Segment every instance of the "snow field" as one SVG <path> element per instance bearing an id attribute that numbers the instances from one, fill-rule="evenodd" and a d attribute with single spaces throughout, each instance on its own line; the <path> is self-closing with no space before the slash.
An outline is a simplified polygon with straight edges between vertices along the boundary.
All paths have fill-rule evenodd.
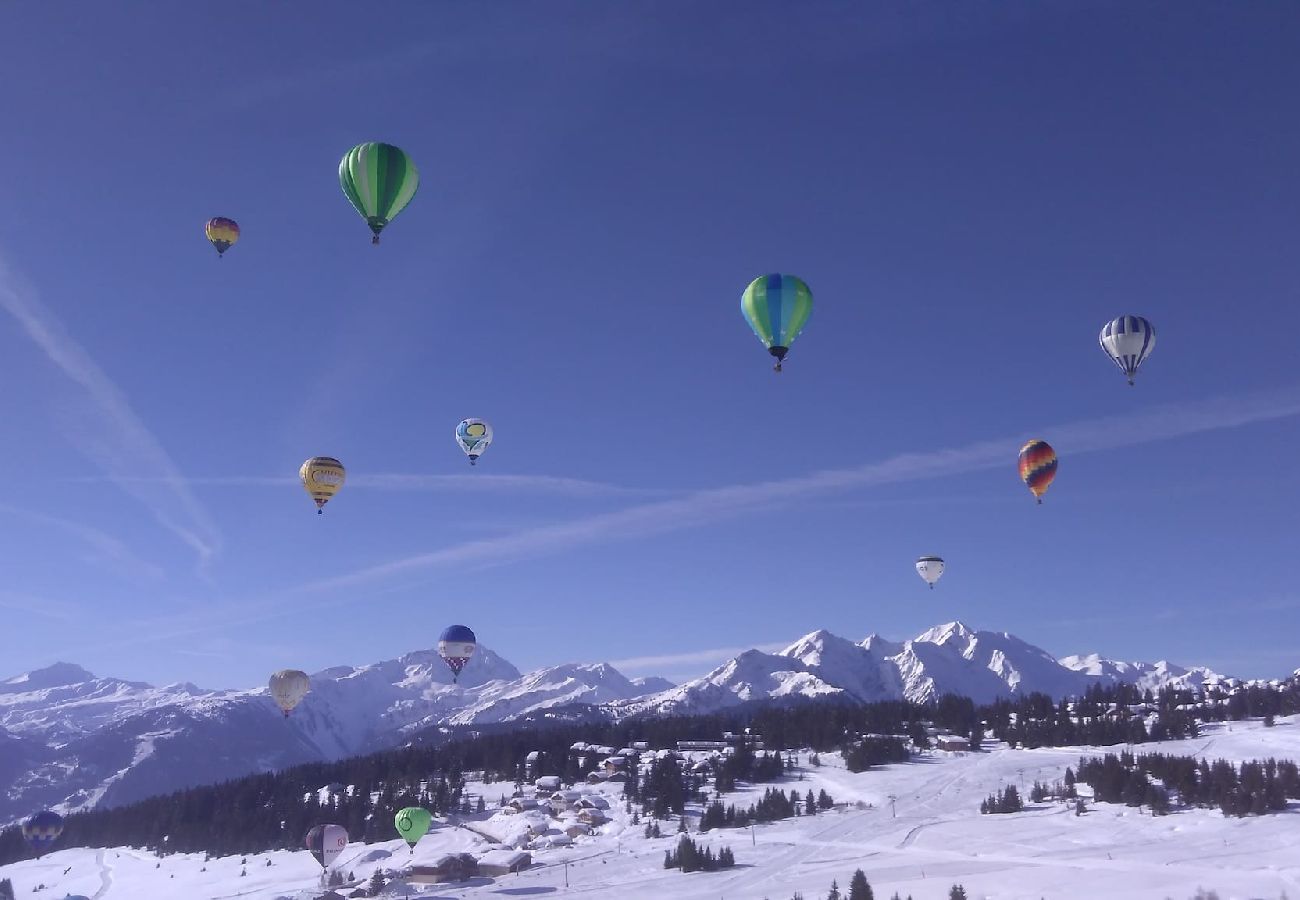
<path id="1" fill-rule="evenodd" d="M 694 832 L 698 809 L 692 809 L 692 837 L 716 849 L 728 844 L 737 856 L 736 869 L 686 875 L 662 868 L 663 853 L 677 842 L 676 821 L 661 821 L 662 838 L 646 840 L 624 811 L 620 786 L 578 787 L 607 795 L 611 821 L 565 848 L 532 850 L 534 867 L 519 874 L 458 884 L 410 885 L 410 897 L 422 900 L 544 895 L 689 900 L 716 898 L 788 900 L 797 890 L 810 900 L 824 896 L 835 878 L 843 889 L 855 868 L 863 868 L 881 900 L 897 891 L 916 900 L 944 900 L 952 883 L 962 882 L 972 900 L 1162 900 L 1189 900 L 1199 887 L 1216 890 L 1223 900 L 1300 897 L 1300 807 L 1260 818 L 1227 819 L 1212 810 L 1182 810 L 1158 819 L 1118 805 L 1093 805 L 1079 818 L 1066 806 L 1045 802 L 1016 815 L 979 815 L 979 801 L 1013 782 L 1026 798 L 1034 780 L 1055 781 L 1084 754 L 1112 752 L 1123 748 L 1065 748 L 1014 750 L 990 744 L 984 754 L 925 753 L 913 762 L 853 774 L 845 770 L 838 754 L 820 754 L 821 767 L 809 766 L 807 752 L 799 754 L 803 779 L 788 777 L 776 783 L 784 792 L 828 791 L 838 804 L 837 810 L 744 829 Z M 160 861 L 144 851 L 65 850 L 3 868 L 0 877 L 12 878 L 18 895 L 59 900 L 72 893 L 101 900 L 233 900 L 305 900 L 318 894 L 319 867 L 305 851 L 250 855 L 245 878 L 237 856 L 204 862 L 198 856 L 172 856 Z M 411 854 L 402 840 L 348 848 L 338 866 L 366 880 L 375 869 L 398 869 L 410 862 L 430 864 L 447 852 L 480 853 L 497 845 L 483 835 L 509 839 L 525 814 L 503 815 L 496 808 L 502 794 L 513 794 L 512 783 L 469 784 L 469 793 L 484 796 L 489 809 L 452 825 L 439 822 Z M 1208 726 L 1199 739 L 1138 745 L 1135 750 L 1240 760 L 1269 757 L 1300 759 L 1300 722 L 1294 716 L 1267 730 L 1257 722 Z M 746 807 L 770 785 L 747 785 L 723 798 L 723 802 Z M 48 889 L 31 894 L 41 881 Z"/>

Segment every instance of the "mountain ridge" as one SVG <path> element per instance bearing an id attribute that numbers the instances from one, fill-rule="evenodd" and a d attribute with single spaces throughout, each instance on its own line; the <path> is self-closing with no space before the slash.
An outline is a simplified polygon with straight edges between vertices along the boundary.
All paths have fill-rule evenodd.
<path id="1" fill-rule="evenodd" d="M 1036 690 L 1056 696 L 1085 691 L 1091 684 L 1131 683 L 1154 689 L 1167 684 L 1192 687 L 1222 678 L 1207 668 L 1111 660 L 1096 653 L 1057 658 L 1007 632 L 980 631 L 954 620 L 898 643 L 872 634 L 857 643 L 819 628 L 774 653 L 748 649 L 702 676 L 677 685 L 652 675 L 629 679 L 609 663 L 566 663 L 525 673 L 483 645 L 456 682 L 436 651 L 427 648 L 371 664 L 330 666 L 311 675 L 312 690 L 287 720 L 270 701 L 266 688 L 209 690 L 184 682 L 160 687 L 94 674 L 73 663 L 62 662 L 0 681 L 0 743 L 7 761 L 0 765 L 0 823 L 13 821 L 42 806 L 68 810 L 132 802 L 149 795 L 305 762 L 330 760 L 396 746 L 437 729 L 461 726 L 502 726 L 580 708 L 611 719 L 637 715 L 706 714 L 747 704 L 837 698 L 861 704 L 886 699 L 928 702 L 945 693 L 964 694 L 979 702 Z"/>

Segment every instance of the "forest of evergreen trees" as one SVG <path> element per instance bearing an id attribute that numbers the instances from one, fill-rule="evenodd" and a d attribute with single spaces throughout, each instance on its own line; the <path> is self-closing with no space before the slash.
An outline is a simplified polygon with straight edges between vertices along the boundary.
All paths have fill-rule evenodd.
<path id="1" fill-rule="evenodd" d="M 1010 785 L 993 795 L 991 795 L 981 802 L 980 810 L 981 814 L 995 814 L 1016 813 L 1024 810 L 1023 802 L 1015 785 Z"/>
<path id="2" fill-rule="evenodd" d="M 927 747 L 926 721 L 953 734 L 981 736 L 985 722 L 992 737 L 1025 747 L 1087 743 L 1106 745 L 1195 734 L 1197 718 L 1232 719 L 1300 713 L 1300 684 L 1293 680 L 1277 688 L 1253 686 L 1211 709 L 1180 709 L 1198 699 L 1189 692 L 1165 690 L 1154 696 L 1129 687 L 1093 688 L 1072 707 L 1039 694 L 978 706 L 968 698 L 947 696 L 930 705 L 893 701 L 865 705 L 811 701 L 795 705 L 757 705 L 708 716 L 650 717 L 611 722 L 569 722 L 549 727 L 505 727 L 498 730 L 462 730 L 433 743 L 432 738 L 401 748 L 333 762 L 312 763 L 155 797 L 131 805 L 68 815 L 60 847 L 138 846 L 166 852 L 208 852 L 219 855 L 298 847 L 310 826 L 331 821 L 345 826 L 355 841 L 389 839 L 393 813 L 404 805 L 421 804 L 441 815 L 462 804 L 463 772 L 482 772 L 485 780 L 523 781 L 525 756 L 532 750 L 542 751 L 536 775 L 581 776 L 569 748 L 578 741 L 621 747 L 642 740 L 654 747 L 673 747 L 678 740 L 715 739 L 723 732 L 753 729 L 769 749 L 810 748 L 815 751 L 842 750 L 858 766 L 905 759 L 903 744 L 866 735 L 908 735 L 917 747 Z M 763 768 L 780 766 L 779 754 L 753 754 L 741 749 L 720 771 L 722 790 L 738 779 L 757 783 L 777 776 Z M 687 797 L 676 798 L 667 773 L 662 787 L 632 785 L 647 797 L 667 796 L 666 805 L 655 803 L 651 813 L 679 814 Z M 18 828 L 0 830 L 0 866 L 30 856 Z M 1149 734 L 1136 707 L 1150 703 L 1159 719 Z M 334 791 L 319 801 L 316 794 L 328 785 L 355 786 L 354 792 Z M 599 764 L 592 754 L 585 768 Z"/>
<path id="3" fill-rule="evenodd" d="M 1174 803 L 1190 807 L 1217 808 L 1226 816 L 1262 815 L 1286 809 L 1288 799 L 1300 799 L 1300 774 L 1294 761 L 1272 759 L 1248 761 L 1237 765 L 1222 759 L 1212 763 L 1204 759 L 1164 754 L 1135 754 L 1126 751 L 1097 758 L 1081 758 L 1075 778 L 1091 786 L 1097 801 L 1148 807 L 1155 816 L 1168 813 Z"/>
<path id="4" fill-rule="evenodd" d="M 722 846 L 716 856 L 709 847 L 701 847 L 692 839 L 683 834 L 679 839 L 676 848 L 665 852 L 664 869 L 678 868 L 684 873 L 699 871 L 712 871 L 731 867 L 735 865 L 734 855 L 728 846 Z"/>

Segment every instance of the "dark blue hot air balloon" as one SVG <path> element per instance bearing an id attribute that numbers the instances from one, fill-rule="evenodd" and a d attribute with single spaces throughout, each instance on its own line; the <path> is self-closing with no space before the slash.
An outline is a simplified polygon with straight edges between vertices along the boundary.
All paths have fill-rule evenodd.
<path id="1" fill-rule="evenodd" d="M 476 637 L 473 631 L 462 625 L 452 625 L 445 629 L 439 638 L 438 649 L 439 653 L 453 673 L 453 680 L 455 681 L 476 650 Z"/>
<path id="2" fill-rule="evenodd" d="M 62 833 L 64 826 L 64 820 L 62 816 L 52 811 L 46 810 L 34 815 L 22 824 L 23 837 L 39 856 L 48 851 L 58 839 Z"/>

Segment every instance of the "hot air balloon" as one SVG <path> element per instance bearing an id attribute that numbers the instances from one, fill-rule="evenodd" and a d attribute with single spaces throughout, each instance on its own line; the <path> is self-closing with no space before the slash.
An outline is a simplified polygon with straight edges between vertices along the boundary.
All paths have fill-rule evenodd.
<path id="1" fill-rule="evenodd" d="M 1058 464 L 1056 453 L 1050 445 L 1041 440 L 1031 440 L 1021 448 L 1019 456 L 1019 470 L 1021 478 L 1038 499 L 1037 503 L 1042 504 L 1042 497 L 1055 477 Z"/>
<path id="2" fill-rule="evenodd" d="M 269 679 L 268 685 L 272 699 L 282 711 L 285 718 L 289 717 L 291 711 L 297 706 L 310 690 L 310 682 L 307 674 L 299 670 L 286 670 L 276 671 Z"/>
<path id="3" fill-rule="evenodd" d="M 455 431 L 455 438 L 459 446 L 468 456 L 471 465 L 475 465 L 478 458 L 488 447 L 491 443 L 493 438 L 493 430 L 490 424 L 481 419 L 473 418 L 467 418 L 458 424 Z"/>
<path id="4" fill-rule="evenodd" d="M 1133 385 L 1137 370 L 1154 349 L 1156 339 L 1154 328 L 1147 319 L 1137 316 L 1121 316 L 1106 324 L 1101 331 L 1099 337 L 1100 346 L 1108 356 L 1127 376 L 1129 384 Z"/>
<path id="5" fill-rule="evenodd" d="M 935 556 L 924 556 L 917 559 L 915 565 L 916 569 L 921 578 L 928 583 L 932 590 L 934 585 L 942 576 L 945 568 L 945 563 L 942 558 Z"/>
<path id="6" fill-rule="evenodd" d="M 344 827 L 335 824 L 316 825 L 306 834 L 305 845 L 322 867 L 328 869 L 346 847 L 349 839 L 348 833 Z"/>
<path id="7" fill-rule="evenodd" d="M 33 815 L 22 824 L 22 835 L 27 842 L 36 852 L 39 857 L 49 850 L 62 834 L 64 826 L 64 820 L 62 816 L 52 811 L 46 810 Z"/>
<path id="8" fill-rule="evenodd" d="M 421 807 L 407 807 L 397 813 L 394 820 L 396 829 L 404 840 L 410 845 L 412 854 L 415 845 L 428 831 L 432 822 L 432 815 L 428 810 Z"/>
<path id="9" fill-rule="evenodd" d="M 472 630 L 462 625 L 452 625 L 445 629 L 439 638 L 438 649 L 439 653 L 453 673 L 453 680 L 457 681 L 459 675 L 476 650 L 476 637 Z"/>
<path id="10" fill-rule="evenodd" d="M 397 147 L 384 143 L 369 142 L 357 145 L 344 156 L 339 167 L 339 179 L 342 190 L 354 207 L 366 221 L 373 233 L 372 244 L 379 244 L 379 234 L 413 198 L 419 183 L 418 171 L 408 155 Z"/>
<path id="11" fill-rule="evenodd" d="M 206 223 L 205 232 L 208 239 L 216 249 L 220 257 L 232 246 L 238 241 L 240 234 L 239 226 L 234 220 L 223 217 L 214 217 Z"/>
<path id="12" fill-rule="evenodd" d="M 812 308 L 812 294 L 806 283 L 792 275 L 771 274 L 755 278 L 744 291 L 741 298 L 742 312 L 755 334 L 777 361 L 773 367 L 776 372 L 782 371 L 782 363 L 791 345 L 806 324 Z"/>
<path id="13" fill-rule="evenodd" d="M 345 482 L 346 472 L 342 464 L 336 459 L 322 456 L 307 459 L 300 468 L 300 478 L 306 491 L 310 494 L 318 507 L 318 514 L 323 513 L 323 507 L 341 488 Z"/>

